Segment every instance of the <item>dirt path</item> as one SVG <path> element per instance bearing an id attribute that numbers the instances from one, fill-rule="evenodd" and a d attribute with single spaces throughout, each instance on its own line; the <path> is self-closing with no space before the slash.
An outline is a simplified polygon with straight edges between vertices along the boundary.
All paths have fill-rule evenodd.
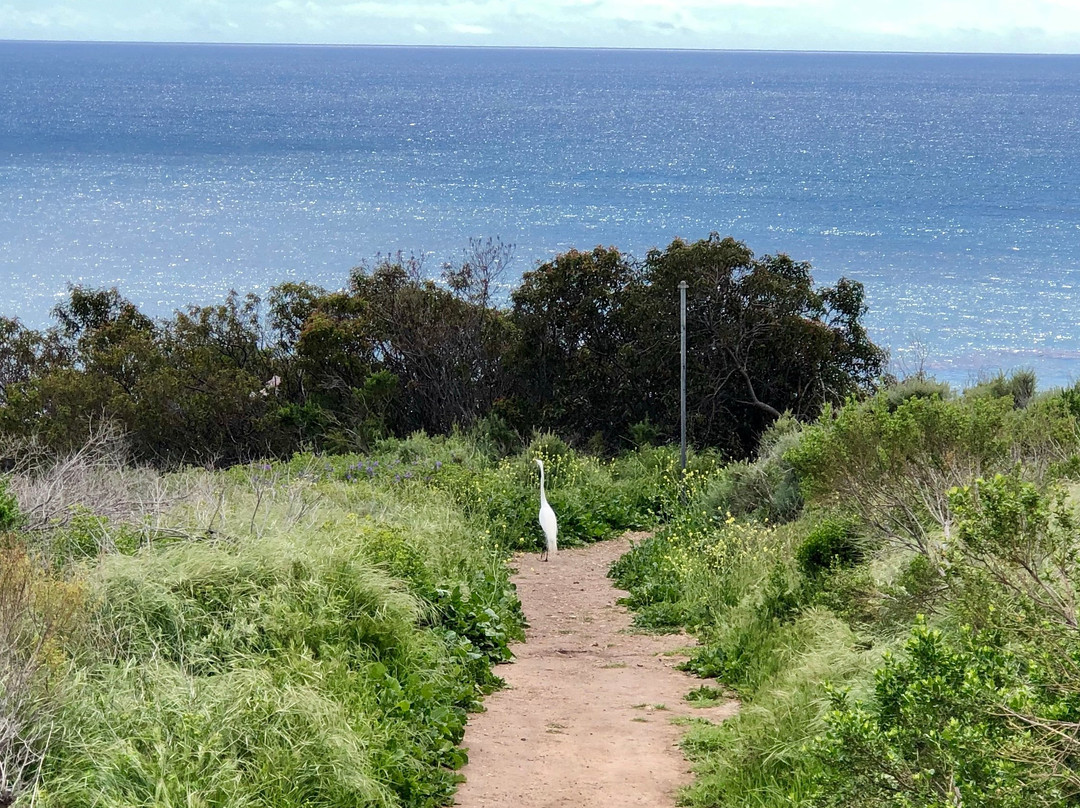
<path id="1" fill-rule="evenodd" d="M 580 549 L 561 551 L 553 562 L 541 563 L 536 555 L 519 556 L 515 580 L 529 625 L 526 644 L 515 646 L 516 661 L 497 670 L 509 687 L 486 698 L 487 711 L 471 717 L 464 741 L 471 757 L 456 802 L 465 808 L 517 808 L 674 806 L 676 789 L 689 780 L 689 768 L 677 745 L 683 729 L 670 721 L 681 715 L 721 720 L 735 712 L 736 703 L 708 709 L 694 709 L 682 697 L 701 682 L 673 668 L 682 657 L 665 654 L 688 644 L 686 636 L 650 636 L 626 632 L 632 618 L 615 601 L 625 593 L 614 588 L 606 574 L 611 563 L 629 548 L 630 536 Z"/>

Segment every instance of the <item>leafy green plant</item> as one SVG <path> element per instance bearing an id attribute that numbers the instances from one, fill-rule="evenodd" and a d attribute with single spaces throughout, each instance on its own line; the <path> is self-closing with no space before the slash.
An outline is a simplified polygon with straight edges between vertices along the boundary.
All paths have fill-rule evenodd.
<path id="1" fill-rule="evenodd" d="M 23 523 L 23 518 L 15 495 L 10 491 L 8 483 L 4 477 L 0 476 L 0 533 L 7 532 L 12 532 L 20 528 Z"/>
<path id="2" fill-rule="evenodd" d="M 827 731 L 815 748 L 823 767 L 815 806 L 892 806 L 970 804 L 994 808 L 1061 805 L 1064 794 L 1057 785 L 1045 781 L 1021 762 L 1030 739 L 1009 720 L 1004 704 L 1021 704 L 1027 697 L 1022 686 L 1025 664 L 1006 649 L 997 636 L 966 633 L 957 645 L 948 641 L 941 632 L 917 624 L 901 656 L 887 658 L 877 675 L 873 702 L 852 701 L 843 691 L 833 691 Z"/>
<path id="3" fill-rule="evenodd" d="M 142 532 L 130 523 L 115 523 L 107 517 L 96 514 L 86 506 L 74 506 L 67 523 L 50 532 L 51 555 L 58 563 L 66 563 L 76 560 L 92 558 L 104 553 L 118 552 L 131 555 L 144 543 Z"/>
<path id="4" fill-rule="evenodd" d="M 918 398 L 947 400 L 953 397 L 954 393 L 948 383 L 936 380 L 922 373 L 918 373 L 888 386 L 883 392 L 889 409 L 894 412 L 901 405 L 911 398 Z"/>

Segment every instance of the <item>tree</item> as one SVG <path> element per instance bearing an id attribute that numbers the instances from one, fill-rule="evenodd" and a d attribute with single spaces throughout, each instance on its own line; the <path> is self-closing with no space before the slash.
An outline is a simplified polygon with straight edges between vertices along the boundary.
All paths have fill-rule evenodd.
<path id="1" fill-rule="evenodd" d="M 424 278 L 422 262 L 400 256 L 380 262 L 372 271 L 363 266 L 353 271 L 352 294 L 364 302 L 377 365 L 397 378 L 398 390 L 393 412 L 393 426 L 400 434 L 419 429 L 445 434 L 456 425 L 469 426 L 488 412 L 505 387 L 502 363 L 507 325 L 504 316 L 491 305 L 491 287 L 496 275 L 496 267 L 486 264 L 506 254 L 500 250 L 475 252 L 472 261 L 444 268 L 441 284 Z"/>
<path id="2" fill-rule="evenodd" d="M 311 446 L 338 449 L 363 448 L 381 434 L 444 433 L 497 414 L 519 432 L 538 427 L 556 431 L 570 439 L 612 449 L 646 431 L 672 439 L 678 432 L 678 282 L 688 280 L 689 409 L 691 441 L 745 457 L 768 425 L 786 410 L 801 418 L 815 417 L 823 405 L 874 388 L 886 355 L 871 343 L 861 322 L 865 309 L 861 285 L 844 279 L 831 287 L 814 287 L 809 264 L 781 255 L 756 258 L 745 244 L 715 235 L 692 244 L 679 240 L 637 262 L 612 247 L 565 253 L 525 274 L 508 307 L 498 305 L 501 276 L 513 251 L 498 241 L 472 241 L 461 259 L 430 278 L 420 260 L 399 254 L 353 270 L 348 289 L 331 292 L 309 284 L 289 283 L 271 289 L 265 314 L 259 297 L 230 294 L 223 304 L 191 308 L 155 323 L 115 290 L 69 289 L 69 298 L 53 310 L 58 325 L 44 333 L 26 330 L 15 320 L 0 320 L 0 431 L 37 435 L 58 450 L 78 445 L 100 420 L 113 421 L 130 436 L 136 457 L 165 465 L 187 462 L 230 463 Z"/>
<path id="3" fill-rule="evenodd" d="M 677 239 L 665 250 L 652 250 L 639 265 L 612 248 L 566 253 L 526 274 L 513 296 L 512 320 L 517 330 L 511 365 L 516 391 L 533 417 L 532 424 L 581 440 L 600 433 L 610 447 L 630 437 L 632 426 L 648 420 L 670 439 L 678 434 L 679 388 L 678 283 L 687 280 L 688 402 L 690 438 L 699 445 L 716 446 L 739 458 L 752 452 L 762 431 L 786 410 L 801 418 L 815 417 L 823 405 L 872 388 L 884 366 L 885 354 L 870 342 L 860 321 L 865 311 L 861 284 L 842 279 L 835 287 L 814 288 L 809 264 L 781 255 L 756 258 L 744 243 L 714 235 L 692 244 Z"/>
<path id="4" fill-rule="evenodd" d="M 691 244 L 676 239 L 665 251 L 653 250 L 646 257 L 643 281 L 632 303 L 641 348 L 643 377 L 650 399 L 662 403 L 656 421 L 671 426 L 676 411 L 671 402 L 678 387 L 677 285 L 687 280 L 688 401 L 691 437 L 696 443 L 722 447 L 738 457 L 751 452 L 764 428 L 786 410 L 800 418 L 814 417 L 826 402 L 839 403 L 852 394 L 871 390 L 884 368 L 887 356 L 869 340 L 860 319 L 865 313 L 862 285 L 844 278 L 834 287 L 815 288 L 807 262 L 797 262 L 785 255 L 756 257 L 743 243 L 715 235 Z"/>
<path id="5" fill-rule="evenodd" d="M 138 456 L 161 463 L 194 462 L 217 464 L 235 463 L 296 448 L 280 436 L 267 419 L 270 402 L 260 394 L 273 371 L 264 347 L 259 298 L 251 294 L 243 299 L 231 292 L 223 304 L 190 308 L 165 324 L 161 342 L 163 360 L 155 371 L 144 374 L 138 389 L 138 412 L 132 436 Z"/>
<path id="6" fill-rule="evenodd" d="M 161 361 L 156 325 L 115 290 L 89 290 L 78 286 L 69 288 L 69 299 L 53 309 L 60 326 L 42 335 L 10 328 L 8 334 L 15 337 L 11 347 L 21 354 L 22 370 L 5 388 L 4 405 L 0 413 L 0 431 L 41 437 L 47 445 L 66 452 L 84 444 L 86 435 L 103 421 L 113 421 L 130 432 L 137 407 L 138 380 Z"/>
<path id="7" fill-rule="evenodd" d="M 7 401 L 7 390 L 14 385 L 25 382 L 64 362 L 65 353 L 55 333 L 43 333 L 26 327 L 16 318 L 0 317 L 0 407 Z"/>
<path id="8" fill-rule="evenodd" d="M 641 333 L 628 317 L 627 296 L 638 281 L 637 268 L 615 248 L 598 247 L 590 252 L 569 251 L 525 274 L 520 286 L 513 292 L 511 317 L 516 333 L 509 363 L 516 390 L 533 417 L 529 426 L 539 426 L 581 440 L 600 432 L 611 445 L 628 434 L 628 425 L 648 414 L 642 403 L 638 363 Z"/>

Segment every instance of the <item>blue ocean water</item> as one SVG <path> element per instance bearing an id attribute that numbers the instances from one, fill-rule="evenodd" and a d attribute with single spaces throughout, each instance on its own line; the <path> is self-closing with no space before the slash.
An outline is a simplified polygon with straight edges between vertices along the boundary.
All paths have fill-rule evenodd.
<path id="1" fill-rule="evenodd" d="M 937 376 L 964 384 L 981 371 L 1022 366 L 1036 368 L 1045 387 L 1080 377 L 1080 57 L 20 43 L 0 44 L 0 312 L 40 326 L 68 283 L 116 286 L 152 314 L 219 299 L 231 288 L 255 292 L 288 278 L 341 287 L 350 268 L 379 252 L 424 252 L 433 267 L 458 256 L 470 237 L 495 236 L 516 245 L 516 274 L 569 247 L 614 245 L 639 255 L 676 237 L 698 239 L 714 230 L 744 240 L 758 253 L 783 252 L 813 263 L 818 280 L 855 277 L 867 286 L 871 333 L 909 371 L 921 361 Z"/>

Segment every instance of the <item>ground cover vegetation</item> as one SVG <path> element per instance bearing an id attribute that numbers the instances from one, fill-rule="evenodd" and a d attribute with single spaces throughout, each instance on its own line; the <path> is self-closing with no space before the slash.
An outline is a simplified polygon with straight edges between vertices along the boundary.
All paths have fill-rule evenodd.
<path id="1" fill-rule="evenodd" d="M 495 289 L 510 252 L 497 242 L 474 243 L 461 262 L 431 281 L 419 262 L 399 256 L 357 268 L 341 292 L 296 283 L 151 320 L 115 290 L 71 289 L 49 329 L 35 331 L 10 318 L 0 323 L 0 805 L 337 805 L 436 806 L 452 798 L 466 712 L 498 681 L 491 672 L 522 632 L 522 616 L 505 567 L 509 552 L 537 546 L 535 457 L 544 458 L 563 546 L 665 521 L 679 509 L 674 451 L 652 446 L 674 431 L 676 282 L 689 280 L 693 367 L 704 375 L 693 389 L 693 474 L 707 475 L 724 455 L 741 454 L 781 408 L 808 418 L 823 405 L 872 388 L 884 357 L 864 336 L 860 286 L 813 287 L 808 266 L 782 256 L 755 258 L 743 244 L 714 236 L 691 245 L 680 241 L 638 263 L 612 249 L 568 253 L 528 273 L 506 303 L 496 304 Z M 609 461 L 583 455 L 545 429 L 601 451 L 638 447 Z"/>
<path id="2" fill-rule="evenodd" d="M 76 454 L 57 456 L 37 445 L 14 454 L 30 458 L 0 480 L 0 804 L 26 806 L 256 805 L 261 806 L 439 806 L 450 802 L 466 752 L 459 747 L 467 714 L 498 681 L 491 666 L 510 657 L 508 643 L 522 637 L 523 619 L 505 564 L 511 550 L 539 547 L 543 539 L 536 521 L 536 456 L 546 459 L 549 497 L 562 517 L 560 539 L 570 545 L 656 524 L 677 506 L 677 452 L 651 447 L 608 461 L 580 454 L 552 435 L 541 435 L 512 456 L 492 450 L 482 434 L 381 440 L 367 454 L 300 455 L 217 470 L 190 469 L 167 473 L 131 463 L 121 437 L 100 433 Z M 707 453 L 694 459 L 701 473 L 719 462 Z"/>
<path id="3" fill-rule="evenodd" d="M 631 259 L 613 248 L 564 254 L 526 274 L 505 303 L 495 293 L 510 253 L 498 243 L 478 243 L 433 281 L 418 262 L 399 256 L 356 269 L 341 292 L 296 284 L 151 321 L 116 291 L 74 288 L 43 332 L 0 319 L 0 805 L 444 805 L 453 793 L 465 715 L 497 681 L 491 671 L 523 626 L 505 563 L 511 550 L 539 548 L 534 457 L 544 458 L 562 544 L 597 540 L 630 528 L 659 527 L 612 569 L 644 629 L 694 631 L 703 642 L 687 667 L 713 680 L 690 695 L 705 704 L 732 690 L 744 701 L 740 715 L 719 726 L 696 722 L 684 742 L 699 771 L 684 800 L 696 806 L 1043 806 L 1080 804 L 1080 655 L 1076 586 L 1080 539 L 1080 390 L 1037 393 L 1032 373 L 995 376 L 959 394 L 920 373 L 899 383 L 883 377 L 885 355 L 866 338 L 861 286 L 814 287 L 808 265 L 714 236 Z M 682 478 L 667 447 L 677 428 L 677 283 L 688 280 L 691 466 Z"/>
<path id="4" fill-rule="evenodd" d="M 611 247 L 563 254 L 527 273 L 506 300 L 501 283 L 513 252 L 497 242 L 474 242 L 461 259 L 431 276 L 421 262 L 398 254 L 354 269 L 345 288 L 334 292 L 303 283 L 283 283 L 262 297 L 233 295 L 218 305 L 197 306 L 154 321 L 116 291 L 75 287 L 54 311 L 55 325 L 38 331 L 10 318 L 0 318 L 0 434 L 34 438 L 56 452 L 74 452 L 102 422 L 121 426 L 137 461 L 170 468 L 186 464 L 222 466 L 309 450 L 333 453 L 368 450 L 381 437 L 404 437 L 418 430 L 441 435 L 484 422 L 491 441 L 517 449 L 534 430 L 551 431 L 578 445 L 608 452 L 678 436 L 678 282 L 688 281 L 690 442 L 743 458 L 753 449 L 761 432 L 782 411 L 813 418 L 822 406 L 873 388 L 884 369 L 885 354 L 870 342 L 860 320 L 865 311 L 862 286 L 844 279 L 829 287 L 814 286 L 809 265 L 781 255 L 756 257 L 743 243 L 714 235 L 693 243 L 678 240 L 637 260 Z"/>
<path id="5" fill-rule="evenodd" d="M 732 690 L 743 702 L 740 715 L 718 726 L 698 722 L 684 740 L 699 772 L 684 801 L 694 806 L 1063 806 L 1080 804 L 1080 643 L 1076 609 L 1080 532 L 1076 496 L 1080 468 L 1079 395 L 1076 389 L 1037 394 L 1031 372 L 992 377 L 960 394 L 921 375 L 826 410 L 812 422 L 780 417 L 764 434 L 756 457 L 688 479 L 688 502 L 664 526 L 616 564 L 611 574 L 627 590 L 639 624 L 656 630 L 690 628 L 702 641 L 687 668 Z M 724 691 L 708 684 L 692 694 L 694 699 L 713 699 Z"/>

